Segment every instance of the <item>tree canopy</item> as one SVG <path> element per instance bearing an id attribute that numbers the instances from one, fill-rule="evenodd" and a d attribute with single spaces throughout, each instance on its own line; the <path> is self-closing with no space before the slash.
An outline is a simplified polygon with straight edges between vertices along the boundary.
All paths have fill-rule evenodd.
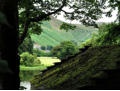
<path id="1" fill-rule="evenodd" d="M 62 1 L 58 0 L 20 0 L 19 3 L 19 20 L 20 26 L 19 24 L 20 32 L 20 39 L 19 44 L 21 44 L 25 38 L 30 32 L 40 34 L 41 30 L 40 24 L 41 26 L 42 21 L 47 20 L 49 20 L 51 15 L 55 16 L 60 15 L 61 12 L 63 12 L 66 19 L 74 20 L 78 20 L 84 24 L 93 25 L 95 25 L 95 20 L 96 20 L 101 17 L 102 11 L 103 7 L 104 9 L 104 5 L 103 1 L 105 0 L 100 1 L 98 0 L 60 0 Z M 65 9 L 66 7 L 70 9 L 70 11 L 68 11 Z M 64 27 L 66 28 L 65 24 L 64 22 Z M 67 23 L 66 25 L 68 26 Z M 71 29 L 71 26 L 70 27 Z"/>
<path id="2" fill-rule="evenodd" d="M 20 0 L 19 3 L 19 20 L 20 26 L 19 24 L 20 30 L 20 39 L 19 44 L 21 44 L 27 35 L 32 32 L 33 33 L 35 33 L 40 34 L 42 30 L 41 27 L 42 21 L 47 20 L 49 20 L 51 15 L 53 16 L 57 16 L 61 14 L 61 12 L 63 13 L 65 18 L 71 20 L 76 20 L 81 22 L 86 25 L 90 25 L 98 27 L 97 26 L 95 22 L 97 22 L 95 21 L 102 17 L 102 14 L 106 14 L 106 16 L 111 17 L 112 14 L 111 14 L 113 10 L 118 9 L 118 19 L 120 22 L 120 13 L 119 15 L 120 7 L 120 1 L 118 0 Z M 75 26 L 68 26 L 68 24 L 64 23 L 63 22 L 62 29 L 64 28 L 68 30 L 68 27 L 72 28 Z M 105 12 L 104 10 L 107 8 L 109 8 L 109 10 Z"/>
<path id="3" fill-rule="evenodd" d="M 78 52 L 78 48 L 74 42 L 70 41 L 65 41 L 61 42 L 59 46 L 54 47 L 51 51 L 52 56 L 59 57 L 57 58 L 63 59 L 73 55 Z"/>

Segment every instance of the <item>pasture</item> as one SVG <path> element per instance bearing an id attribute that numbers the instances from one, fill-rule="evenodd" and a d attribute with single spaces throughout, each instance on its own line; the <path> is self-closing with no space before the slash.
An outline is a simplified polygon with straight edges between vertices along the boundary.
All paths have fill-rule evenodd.
<path id="1" fill-rule="evenodd" d="M 53 63 L 61 62 L 61 60 L 55 57 L 38 57 L 41 63 L 41 65 L 48 66 L 53 66 L 55 64 Z"/>
<path id="2" fill-rule="evenodd" d="M 34 66 L 34 65 L 30 67 L 22 65 L 20 65 L 20 70 L 23 71 L 37 70 L 41 70 L 40 71 L 44 70 L 49 66 L 54 66 L 54 63 L 61 62 L 61 60 L 56 58 L 57 57 L 38 57 L 38 59 L 39 59 L 41 64 L 38 64 L 38 66 Z"/>

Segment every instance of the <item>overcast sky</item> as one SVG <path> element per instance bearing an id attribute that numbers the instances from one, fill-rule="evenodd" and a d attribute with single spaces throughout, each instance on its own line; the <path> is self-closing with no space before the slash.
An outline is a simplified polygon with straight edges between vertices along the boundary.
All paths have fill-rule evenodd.
<path id="1" fill-rule="evenodd" d="M 113 22 L 116 18 L 117 10 L 115 10 L 115 12 L 114 10 L 112 14 L 113 16 L 109 18 L 104 15 L 101 17 L 104 17 L 100 19 L 96 22 Z M 79 22 L 77 21 L 72 21 L 66 20 L 63 16 L 63 14 L 60 15 L 56 18 L 65 22 L 72 23 L 77 24 L 75 23 L 79 24 Z"/>

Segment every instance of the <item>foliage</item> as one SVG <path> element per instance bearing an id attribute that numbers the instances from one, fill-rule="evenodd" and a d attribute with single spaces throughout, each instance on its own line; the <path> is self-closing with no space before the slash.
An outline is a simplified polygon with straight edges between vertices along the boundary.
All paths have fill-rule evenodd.
<path id="1" fill-rule="evenodd" d="M 53 47 L 51 46 L 47 46 L 47 50 L 52 50 Z"/>
<path id="2" fill-rule="evenodd" d="M 41 65 L 41 63 L 39 59 L 37 58 L 35 59 L 33 64 L 35 65 L 33 66 L 37 66 Z"/>
<path id="3" fill-rule="evenodd" d="M 46 50 L 46 46 L 41 46 L 42 51 L 43 50 Z"/>
<path id="4" fill-rule="evenodd" d="M 25 52 L 33 53 L 33 43 L 31 39 L 31 37 L 27 37 L 27 39 L 26 37 L 24 41 L 19 47 L 19 52 L 21 55 L 24 51 Z"/>
<path id="5" fill-rule="evenodd" d="M 94 33 L 93 33 L 91 38 L 90 38 L 84 42 L 79 45 L 79 48 L 84 48 L 86 46 L 92 46 L 93 47 L 98 46 L 98 43 L 96 41 L 99 35 L 98 36 L 98 32 Z"/>
<path id="6" fill-rule="evenodd" d="M 71 25 L 67 23 L 63 23 L 60 27 L 61 31 L 62 29 L 67 31 L 68 33 L 68 30 L 73 30 L 77 27 L 75 25 Z"/>
<path id="7" fill-rule="evenodd" d="M 52 55 L 48 52 L 44 52 L 46 51 L 34 49 L 33 52 L 33 53 L 37 55 L 37 57 L 42 57 L 40 56 L 46 57 L 44 56 L 48 57 Z"/>
<path id="8" fill-rule="evenodd" d="M 89 39 L 84 42 L 80 44 L 79 48 L 85 48 L 83 47 L 88 46 L 93 45 L 91 43 L 93 42 L 92 39 Z"/>
<path id="9" fill-rule="evenodd" d="M 103 43 L 103 45 L 107 45 L 118 44 L 120 39 L 120 35 L 119 37 L 120 31 L 119 32 L 120 28 L 119 24 L 113 23 L 107 25 L 103 28 L 101 28 L 99 29 L 100 33 L 98 34 L 102 35 L 97 39 L 97 42 L 100 42 L 102 46 Z M 104 30 L 103 31 L 103 29 L 104 29 Z M 104 32 L 104 33 L 103 34 L 103 32 Z"/>
<path id="10" fill-rule="evenodd" d="M 105 0 L 99 1 L 101 0 L 79 0 L 81 1 L 65 0 L 60 1 L 58 0 L 30 0 L 26 1 L 22 0 L 19 3 L 19 21 L 20 35 L 20 42 L 21 44 L 24 39 L 24 38 L 32 33 L 36 34 L 40 34 L 42 32 L 42 28 L 41 27 L 42 21 L 49 20 L 50 20 L 50 16 L 58 16 L 62 12 L 65 18 L 71 20 L 78 20 L 84 24 L 86 25 L 95 26 L 97 27 L 97 23 L 96 25 L 95 21 L 102 17 L 103 11 L 104 8 L 105 10 Z M 64 22 L 61 26 L 62 30 L 63 28 L 67 30 L 75 28 L 75 26 L 65 23 Z M 69 8 L 71 12 L 67 11 L 68 10 L 63 8 L 65 7 Z"/>
<path id="11" fill-rule="evenodd" d="M 35 68 L 33 68 L 31 66 L 31 70 L 22 70 L 20 72 L 20 77 L 21 81 L 29 81 L 36 75 L 41 73 L 40 70 L 36 69 L 37 70 L 32 70 L 33 69 Z"/>
<path id="12" fill-rule="evenodd" d="M 21 65 L 25 65 L 25 66 L 33 66 L 34 65 L 34 61 L 36 62 L 36 61 L 39 61 L 39 60 L 37 60 L 37 56 L 36 55 L 33 55 L 27 52 L 23 52 L 20 56 L 21 57 L 21 60 L 20 60 Z M 35 61 L 36 60 L 36 61 Z"/>
<path id="13" fill-rule="evenodd" d="M 106 12 L 106 16 L 111 17 L 112 16 L 112 12 L 117 9 L 117 13 L 116 22 L 120 23 L 120 1 L 118 0 L 108 0 L 108 3 L 106 7 L 109 8 L 110 8 L 109 11 Z"/>
<path id="14" fill-rule="evenodd" d="M 102 46 L 111 45 L 120 44 L 120 30 L 119 32 L 120 28 L 119 24 L 115 23 L 111 23 L 109 24 L 102 24 L 99 28 L 98 33 L 95 33 L 91 36 L 93 37 L 84 42 L 80 45 L 80 48 L 86 46 L 86 45 L 97 46 Z"/>
<path id="15" fill-rule="evenodd" d="M 120 35 L 119 37 L 120 31 L 119 32 L 120 28 L 119 24 L 115 23 L 111 23 L 109 24 L 105 24 L 101 25 L 100 29 L 99 27 L 99 32 L 98 33 L 94 39 L 96 43 L 94 44 L 97 46 L 108 45 L 112 45 L 119 44 L 120 43 L 119 39 L 120 41 Z"/>
<path id="16" fill-rule="evenodd" d="M 51 53 L 52 55 L 61 59 L 65 58 L 69 56 L 73 55 L 78 52 L 78 47 L 71 41 L 65 41 L 61 42 L 59 46 L 54 47 L 51 51 Z"/>

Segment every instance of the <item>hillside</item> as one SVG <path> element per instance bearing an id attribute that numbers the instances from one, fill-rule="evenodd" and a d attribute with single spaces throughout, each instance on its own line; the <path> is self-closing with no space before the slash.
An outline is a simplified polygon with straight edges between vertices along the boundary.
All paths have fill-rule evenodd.
<path id="1" fill-rule="evenodd" d="M 84 41 L 90 38 L 93 32 L 96 32 L 96 29 L 92 27 L 86 27 L 82 25 L 75 25 L 78 27 L 74 30 L 71 30 L 67 32 L 64 30 L 60 30 L 59 28 L 62 23 L 62 21 L 56 19 L 52 17 L 51 16 L 51 20 L 49 21 L 44 21 L 42 25 L 43 33 L 42 31 L 41 35 L 31 35 L 33 41 L 39 44 L 40 45 L 46 46 L 47 45 L 51 46 L 55 46 L 59 44 L 61 44 L 59 43 L 65 40 L 70 40 L 78 43 L 79 44 Z"/>
<path id="2" fill-rule="evenodd" d="M 91 47 L 85 51 L 84 52 L 80 52 L 74 56 L 64 60 L 63 59 L 61 64 L 58 64 L 52 68 L 51 68 L 48 70 L 44 71 L 42 75 L 38 75 L 31 81 L 32 85 L 32 89 L 65 89 L 73 90 L 77 89 L 81 89 L 82 86 L 90 85 L 92 83 L 90 79 L 93 77 L 100 77 L 104 76 L 103 70 L 108 69 L 106 70 L 113 69 L 117 69 L 116 62 L 120 62 L 119 51 L 120 53 L 120 46 L 117 45 L 115 46 L 97 47 L 93 48 Z M 112 83 L 113 84 L 116 82 Z"/>

